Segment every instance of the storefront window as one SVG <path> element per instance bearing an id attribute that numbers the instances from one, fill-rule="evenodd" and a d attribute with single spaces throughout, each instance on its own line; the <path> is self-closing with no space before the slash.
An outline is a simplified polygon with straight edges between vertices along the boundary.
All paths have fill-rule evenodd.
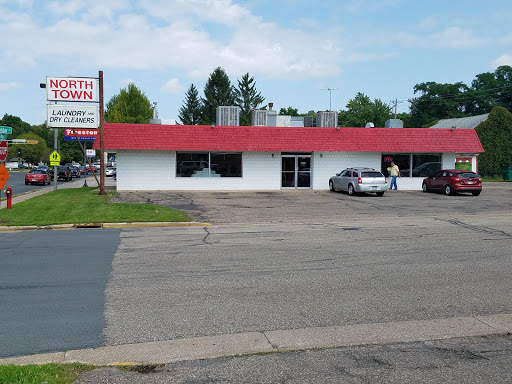
<path id="1" fill-rule="evenodd" d="M 390 177 L 390 172 L 386 169 L 392 166 L 390 164 L 392 160 L 399 168 L 401 177 L 405 177 L 410 176 L 410 162 L 411 154 L 384 154 L 382 158 L 381 171 L 385 176 Z"/>
<path id="2" fill-rule="evenodd" d="M 399 167 L 401 177 L 426 177 L 435 172 L 441 169 L 441 154 L 384 154 L 382 158 L 381 170 L 384 175 L 389 176 L 389 171 L 386 169 L 390 167 L 391 160 Z M 412 170 L 411 167 L 411 159 L 412 161 Z"/>
<path id="3" fill-rule="evenodd" d="M 242 153 L 232 153 L 188 152 L 177 152 L 176 175 L 178 177 L 242 177 Z"/>
<path id="4" fill-rule="evenodd" d="M 437 171 L 441 170 L 441 154 L 413 154 L 413 162 L 412 177 L 427 177 Z"/>

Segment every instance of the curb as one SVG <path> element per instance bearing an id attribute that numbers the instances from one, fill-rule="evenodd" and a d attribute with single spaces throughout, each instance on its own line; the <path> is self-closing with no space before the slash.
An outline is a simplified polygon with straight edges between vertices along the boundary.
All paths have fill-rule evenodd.
<path id="1" fill-rule="evenodd" d="M 0 226 L 0 232 L 26 231 L 33 230 L 59 230 L 72 229 L 95 228 L 126 228 L 149 227 L 181 227 L 204 226 L 212 225 L 210 223 L 190 222 L 134 222 L 132 223 L 86 223 L 50 225 L 40 226 Z"/>
<path id="2" fill-rule="evenodd" d="M 512 314 L 499 314 L 495 315 L 384 323 L 364 324 L 329 327 L 278 330 L 209 336 L 132 344 L 105 346 L 97 348 L 31 355 L 0 359 L 0 365 L 16 365 L 77 362 L 95 365 L 120 365 L 165 364 L 181 361 L 218 358 L 270 353 L 277 353 L 318 349 L 392 344 L 469 337 L 508 335 L 512 334 Z"/>

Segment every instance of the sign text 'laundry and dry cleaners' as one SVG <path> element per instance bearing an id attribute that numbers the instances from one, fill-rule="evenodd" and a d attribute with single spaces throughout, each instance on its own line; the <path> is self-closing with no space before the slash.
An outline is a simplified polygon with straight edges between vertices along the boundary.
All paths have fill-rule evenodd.
<path id="1" fill-rule="evenodd" d="M 94 78 L 84 78 L 62 77 L 46 77 L 46 81 L 47 101 L 62 101 L 85 102 L 98 102 L 98 79 Z"/>
<path id="2" fill-rule="evenodd" d="M 47 104 L 47 126 L 50 128 L 99 128 L 99 119 L 96 105 L 73 105 Z"/>

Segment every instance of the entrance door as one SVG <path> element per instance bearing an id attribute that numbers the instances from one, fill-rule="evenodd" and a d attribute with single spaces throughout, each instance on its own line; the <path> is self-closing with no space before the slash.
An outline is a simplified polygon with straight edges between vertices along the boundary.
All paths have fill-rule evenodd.
<path id="1" fill-rule="evenodd" d="M 304 156 L 282 155 L 282 188 L 311 188 L 311 156 Z"/>

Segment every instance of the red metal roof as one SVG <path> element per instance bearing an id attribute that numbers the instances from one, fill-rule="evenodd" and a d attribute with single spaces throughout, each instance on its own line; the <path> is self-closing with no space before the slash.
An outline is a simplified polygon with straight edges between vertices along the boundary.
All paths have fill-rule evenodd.
<path id="1" fill-rule="evenodd" d="M 293 152 L 302 151 L 311 152 L 315 151 L 370 152 L 458 152 L 479 153 L 484 151 L 477 134 L 474 130 L 464 129 L 396 128 L 343 128 L 295 127 L 223 126 L 132 124 L 105 123 L 104 132 L 104 150 L 169 150 L 192 151 L 280 151 Z M 95 140 L 94 148 L 99 149 L 99 141 Z"/>

